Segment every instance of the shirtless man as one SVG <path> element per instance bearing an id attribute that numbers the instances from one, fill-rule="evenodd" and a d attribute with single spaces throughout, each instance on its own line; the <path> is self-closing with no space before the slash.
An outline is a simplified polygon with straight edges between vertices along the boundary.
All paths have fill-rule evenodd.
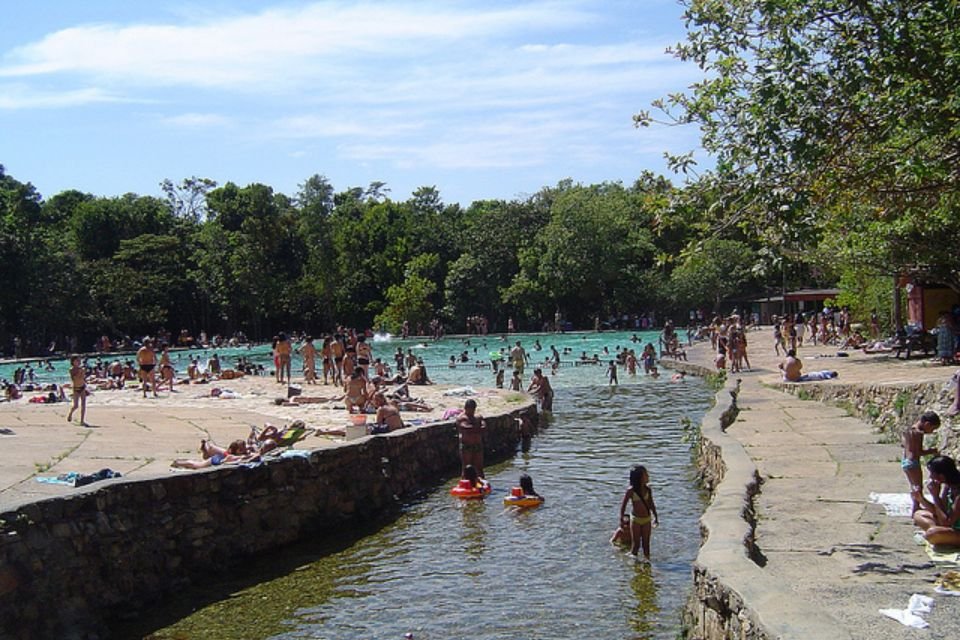
<path id="1" fill-rule="evenodd" d="M 510 358 L 515 370 L 519 370 L 521 377 L 523 374 L 525 365 L 528 359 L 528 357 L 522 346 L 520 341 L 516 341 L 515 345 L 510 352 Z"/>
<path id="2" fill-rule="evenodd" d="M 474 399 L 468 399 L 465 403 L 463 412 L 457 419 L 456 423 L 460 440 L 460 449 L 462 466 L 461 471 L 461 477 L 467 465 L 472 465 L 477 471 L 478 477 L 484 477 L 483 460 L 483 438 L 486 427 L 483 417 L 476 413 L 477 404 Z"/>
<path id="3" fill-rule="evenodd" d="M 376 419 L 376 425 L 389 431 L 393 431 L 404 427 L 399 409 L 393 404 L 387 401 L 384 395 L 378 392 L 374 396 L 374 404 L 377 408 Z"/>
<path id="4" fill-rule="evenodd" d="M 790 348 L 787 352 L 787 356 L 786 360 L 778 365 L 782 372 L 784 381 L 799 382 L 802 375 L 802 364 L 796 356 L 796 351 Z"/>
<path id="5" fill-rule="evenodd" d="M 533 377 L 529 386 L 527 392 L 535 396 L 540 402 L 541 411 L 552 411 L 553 391 L 549 380 L 542 372 L 541 367 L 534 370 Z"/>
<path id="6" fill-rule="evenodd" d="M 343 371 L 342 367 L 345 350 L 340 334 L 336 334 L 330 345 L 330 350 L 333 360 L 333 365 L 332 372 L 334 384 L 343 384 Z"/>
<path id="7" fill-rule="evenodd" d="M 409 370 L 409 374 L 407 380 L 409 384 L 422 385 L 428 385 L 432 383 L 427 376 L 425 367 L 422 360 L 418 360 L 416 364 Z"/>
<path id="8" fill-rule="evenodd" d="M 153 348 L 153 341 L 148 338 L 144 340 L 142 347 L 138 351 L 136 356 L 140 374 L 142 392 L 145 399 L 148 381 L 154 397 L 158 397 L 156 385 L 155 369 L 157 364 L 157 360 L 156 353 Z"/>
<path id="9" fill-rule="evenodd" d="M 305 379 L 308 384 L 316 384 L 317 377 L 315 367 L 315 361 L 317 353 L 317 349 L 314 345 L 312 336 L 307 336 L 303 345 L 298 350 L 301 354 L 304 360 L 304 369 Z"/>

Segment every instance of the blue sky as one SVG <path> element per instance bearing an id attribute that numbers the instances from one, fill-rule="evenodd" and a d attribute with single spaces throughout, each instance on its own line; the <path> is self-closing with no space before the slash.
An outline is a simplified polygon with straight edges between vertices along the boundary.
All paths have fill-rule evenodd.
<path id="1" fill-rule="evenodd" d="M 479 199 L 524 197 L 568 177 L 583 184 L 617 179 L 629 183 L 644 169 L 666 174 L 663 151 L 684 152 L 697 148 L 697 131 L 691 127 L 634 129 L 631 116 L 668 92 L 683 90 L 700 77 L 695 65 L 678 62 L 663 50 L 684 38 L 680 6 L 673 0 L 409 2 L 119 1 L 42 0 L 6 4 L 0 46 L 0 162 L 15 179 L 32 182 L 45 198 L 70 188 L 108 197 L 129 192 L 159 196 L 159 181 L 197 176 L 244 185 L 258 181 L 290 195 L 312 174 L 326 174 L 337 191 L 382 180 L 395 200 L 405 200 L 419 186 L 436 186 L 445 202 L 466 204 Z"/>

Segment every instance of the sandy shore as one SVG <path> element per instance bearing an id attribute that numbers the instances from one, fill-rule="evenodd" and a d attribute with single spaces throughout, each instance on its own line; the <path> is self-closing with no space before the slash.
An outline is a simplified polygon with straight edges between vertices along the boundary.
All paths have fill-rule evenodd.
<path id="1" fill-rule="evenodd" d="M 234 380 L 175 386 L 175 392 L 161 391 L 158 398 L 143 398 L 138 388 L 94 392 L 87 400 L 87 427 L 79 426 L 79 410 L 70 424 L 65 420 L 72 403 L 30 404 L 28 398 L 40 393 L 29 393 L 22 400 L 0 403 L 0 428 L 10 430 L 13 435 L 0 435 L 0 511 L 47 496 L 63 495 L 76 489 L 37 482 L 36 476 L 54 476 L 69 472 L 90 473 L 107 468 L 132 477 L 186 472 L 169 468 L 174 458 L 197 458 L 200 439 L 210 439 L 224 445 L 237 438 L 245 438 L 253 426 L 262 427 L 266 422 L 281 426 L 299 418 L 317 430 L 342 428 L 350 422 L 341 402 L 326 401 L 315 404 L 295 404 L 287 401 L 287 385 L 276 383 L 272 377 L 247 377 Z M 464 396 L 444 395 L 453 385 L 411 387 L 411 394 L 426 401 L 433 409 L 429 412 L 402 412 L 405 421 L 423 420 L 427 422 L 439 420 L 446 409 L 463 407 Z M 530 402 L 527 394 L 491 389 L 475 390 L 480 413 L 492 415 L 507 412 Z M 319 385 L 303 385 L 296 378 L 294 384 L 303 388 L 302 396 L 332 398 L 340 395 L 338 387 Z M 340 436 L 312 435 L 294 446 L 303 449 L 315 449 L 343 442 Z M 237 397 L 228 399 L 211 397 L 212 387 L 232 391 Z"/>

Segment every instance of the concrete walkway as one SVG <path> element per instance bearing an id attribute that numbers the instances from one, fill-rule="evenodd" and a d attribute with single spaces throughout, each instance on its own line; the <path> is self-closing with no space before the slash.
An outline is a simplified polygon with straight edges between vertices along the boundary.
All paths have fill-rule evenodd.
<path id="1" fill-rule="evenodd" d="M 762 570 L 782 592 L 759 603 L 749 603 L 765 619 L 786 619 L 790 628 L 803 628 L 804 620 L 788 620 L 795 610 L 822 611 L 824 620 L 836 625 L 841 636 L 890 639 L 923 637 L 960 638 L 960 598 L 934 595 L 932 582 L 940 571 L 960 566 L 934 564 L 913 538 L 915 530 L 909 518 L 887 516 L 881 506 L 867 502 L 870 493 L 907 493 L 906 481 L 899 467 L 900 447 L 862 421 L 837 408 L 779 391 L 778 361 L 764 333 L 750 333 L 752 371 L 732 375 L 741 379 L 740 414 L 726 432 L 741 444 L 762 477 L 761 493 L 755 498 L 756 543 L 762 554 Z M 876 384 L 948 380 L 953 370 L 921 361 L 897 361 L 891 357 L 856 354 L 849 358 L 835 358 L 836 348 L 807 347 L 804 370 L 833 369 L 839 371 L 838 384 Z M 931 626 L 926 632 L 908 628 L 878 613 L 878 609 L 905 608 L 913 592 L 936 597 L 933 612 L 924 616 Z M 690 360 L 713 369 L 709 345 L 691 348 Z"/>

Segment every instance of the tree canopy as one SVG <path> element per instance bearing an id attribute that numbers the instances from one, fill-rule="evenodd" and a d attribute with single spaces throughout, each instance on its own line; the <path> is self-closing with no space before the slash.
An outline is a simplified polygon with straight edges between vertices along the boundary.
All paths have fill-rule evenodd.
<path id="1" fill-rule="evenodd" d="M 874 275 L 908 273 L 943 282 L 960 291 L 960 254 L 937 238 L 953 237 L 960 229 L 957 207 L 960 187 L 960 36 L 960 7 L 951 0 L 908 2 L 904 0 L 683 0 L 688 36 L 672 50 L 677 57 L 700 65 L 706 77 L 688 92 L 672 95 L 657 103 L 673 122 L 698 124 L 704 148 L 717 159 L 715 169 L 704 174 L 698 186 L 717 195 L 714 211 L 718 227 L 735 224 L 774 243 L 800 240 L 814 261 L 819 246 L 821 261 L 841 262 Z M 654 121 L 649 111 L 635 116 L 640 126 Z M 689 156 L 673 159 L 677 166 L 690 167 Z"/>
<path id="2" fill-rule="evenodd" d="M 493 328 L 505 328 L 508 317 L 524 329 L 539 329 L 558 312 L 578 326 L 593 326 L 594 318 L 648 311 L 669 313 L 672 303 L 710 308 L 722 302 L 711 289 L 677 298 L 666 290 L 678 282 L 669 272 L 680 263 L 662 262 L 702 231 L 669 207 L 677 192 L 667 180 L 644 174 L 630 187 L 619 183 L 580 185 L 568 179 L 522 200 L 479 200 L 464 208 L 445 204 L 435 186 L 420 187 L 405 201 L 392 200 L 384 182 L 339 191 L 322 175 L 310 176 L 291 197 L 261 183 L 242 186 L 197 177 L 160 183 L 163 196 L 98 197 L 71 189 L 45 200 L 29 185 L 0 172 L 0 265 L 14 277 L 0 294 L 0 344 L 7 351 L 15 334 L 40 353 L 51 341 L 85 350 L 98 336 L 139 336 L 165 330 L 230 334 L 239 330 L 256 339 L 266 339 L 279 330 L 330 331 L 338 324 L 398 331 L 405 319 L 415 327 L 437 319 L 458 331 L 468 316 L 485 315 Z"/>

